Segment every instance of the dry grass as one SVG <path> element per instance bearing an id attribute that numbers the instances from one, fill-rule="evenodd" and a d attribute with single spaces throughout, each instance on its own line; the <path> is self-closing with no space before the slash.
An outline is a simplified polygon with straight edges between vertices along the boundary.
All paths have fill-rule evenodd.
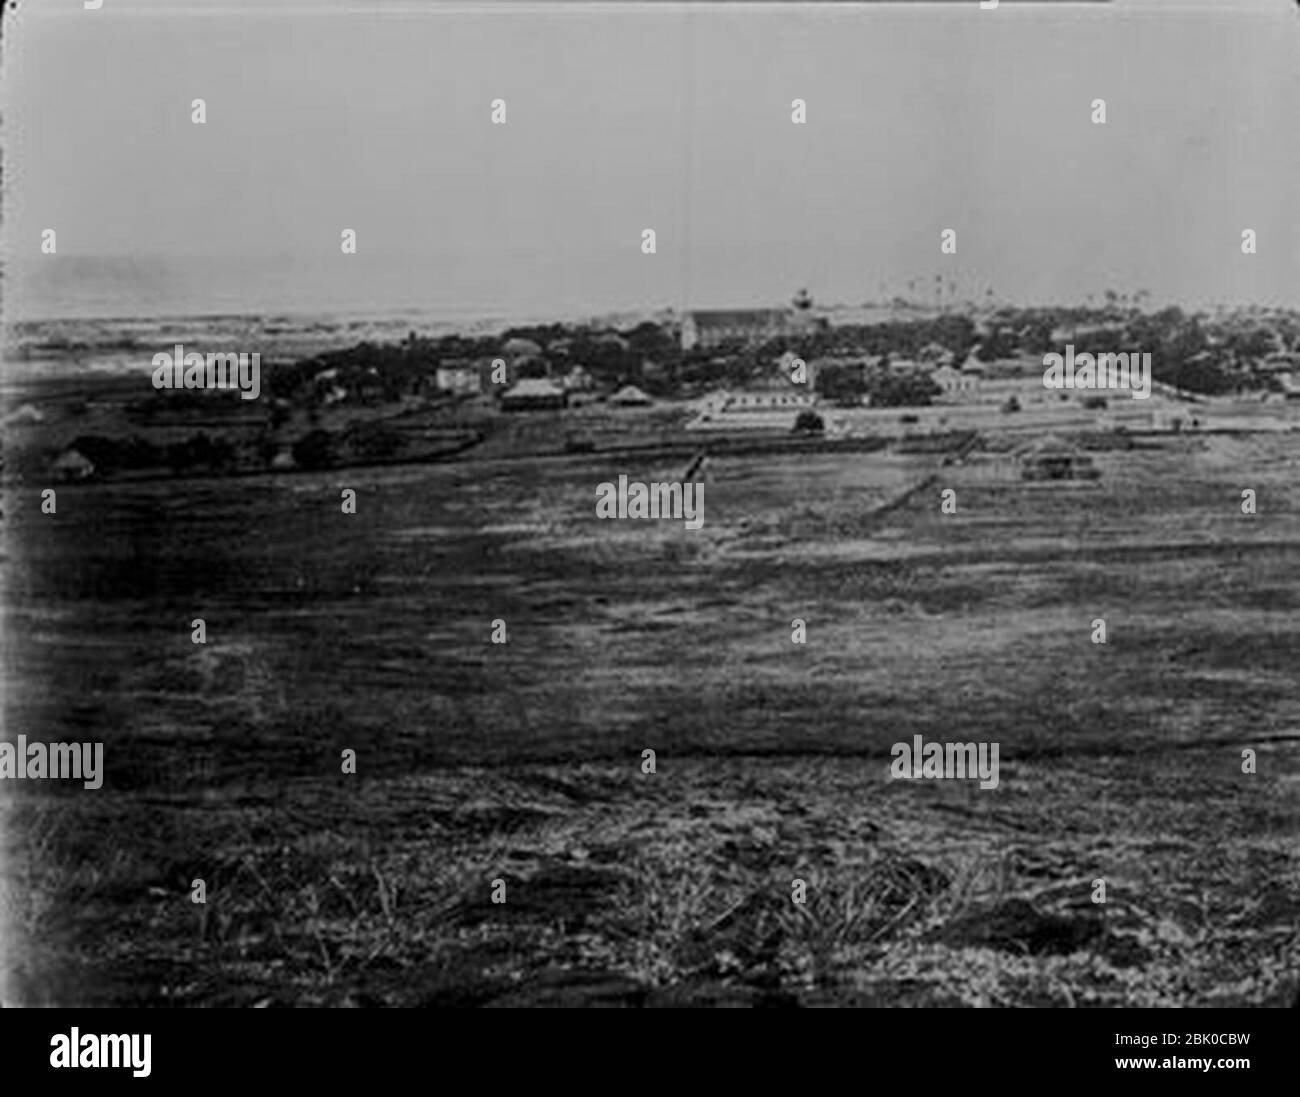
<path id="1" fill-rule="evenodd" d="M 4 904 L 29 947 L 10 951 L 9 995 L 26 1002 L 229 1004 L 496 1004 L 1269 1005 L 1287 1002 L 1300 964 L 1300 835 L 1295 547 L 1300 538 L 1296 460 L 1278 439 L 1233 449 L 1184 438 L 1169 450 L 1098 455 L 1107 477 L 1088 492 L 1021 491 L 1014 485 L 959 485 L 959 514 L 945 518 L 924 492 L 882 516 L 875 507 L 913 466 L 863 455 L 719 462 L 710 472 L 705 530 L 622 528 L 592 539 L 590 492 L 612 469 L 575 461 L 367 474 L 357 481 L 366 520 L 340 527 L 333 481 L 214 487 L 177 510 L 173 486 L 61 491 L 58 524 L 13 509 L 18 543 L 44 546 L 14 566 L 5 667 L 9 725 L 37 737 L 107 739 L 104 790 L 13 802 Z M 912 737 L 1001 743 L 1001 786 L 889 781 L 889 746 Z M 1266 505 L 1253 523 L 1235 509 L 1244 467 Z M 211 648 L 196 655 L 186 628 L 202 606 Z M 507 619 L 511 644 L 490 647 L 486 622 Z M 338 774 L 340 748 L 358 749 L 360 776 Z M 1095 615 L 1111 624 L 1105 649 L 1086 639 Z M 809 621 L 809 644 L 790 644 L 791 617 Z M 655 776 L 639 772 L 645 746 L 659 752 Z M 1242 748 L 1258 751 L 1258 773 L 1241 774 Z M 189 901 L 193 878 L 206 880 L 207 904 Z M 1094 878 L 1107 881 L 1106 905 L 1090 902 Z M 507 904 L 489 901 L 494 879 L 506 881 Z M 793 880 L 807 883 L 807 904 L 791 902 Z"/>

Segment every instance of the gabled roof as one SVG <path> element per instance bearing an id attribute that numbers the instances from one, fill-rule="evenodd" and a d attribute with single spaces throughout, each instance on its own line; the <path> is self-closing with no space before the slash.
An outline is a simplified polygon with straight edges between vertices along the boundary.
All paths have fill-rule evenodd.
<path id="1" fill-rule="evenodd" d="M 616 403 L 651 403 L 651 398 L 636 386 L 626 385 L 609 397 L 607 402 Z"/>
<path id="2" fill-rule="evenodd" d="M 547 378 L 530 378 L 520 380 L 504 394 L 503 398 L 519 397 L 524 398 L 553 397 L 563 397 L 564 391 Z"/>
<path id="3" fill-rule="evenodd" d="M 1056 434 L 1047 434 L 1026 444 L 1015 451 L 1019 456 L 1034 457 L 1067 457 L 1076 458 L 1084 456 L 1083 452 L 1070 444 Z"/>
<path id="4" fill-rule="evenodd" d="M 688 314 L 698 326 L 738 327 L 785 323 L 790 321 L 795 315 L 790 309 L 762 309 L 710 310 L 692 310 Z"/>
<path id="5" fill-rule="evenodd" d="M 70 448 L 60 455 L 53 463 L 53 468 L 58 471 L 66 471 L 70 470 L 81 471 L 93 471 L 95 465 L 88 458 L 75 448 Z"/>

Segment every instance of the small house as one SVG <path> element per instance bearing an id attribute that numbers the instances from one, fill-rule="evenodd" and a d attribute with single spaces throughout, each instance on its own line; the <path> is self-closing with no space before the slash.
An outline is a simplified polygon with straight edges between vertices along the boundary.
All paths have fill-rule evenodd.
<path id="1" fill-rule="evenodd" d="M 1096 468 L 1090 455 L 1074 448 L 1055 436 L 1048 436 L 1029 445 L 1018 452 L 1022 478 L 1026 480 L 1091 480 L 1100 477 L 1100 471 Z"/>

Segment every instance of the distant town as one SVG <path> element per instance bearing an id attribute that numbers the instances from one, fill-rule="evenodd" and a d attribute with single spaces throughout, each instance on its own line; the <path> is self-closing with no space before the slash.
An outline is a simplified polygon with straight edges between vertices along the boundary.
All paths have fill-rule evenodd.
<path id="1" fill-rule="evenodd" d="M 499 457 L 581 452 L 731 436 L 816 438 L 847 443 L 966 431 L 1153 431 L 1293 428 L 1300 408 L 1300 315 L 1256 308 L 1189 313 L 1177 307 L 1149 310 L 1142 295 L 1106 294 L 1104 300 L 1073 308 L 925 308 L 901 299 L 857 310 L 820 308 L 803 289 L 783 308 L 661 312 L 635 322 L 523 324 L 488 333 L 369 338 L 291 357 L 273 339 L 251 332 L 246 349 L 263 352 L 262 397 L 241 408 L 223 392 L 150 389 L 148 364 L 155 347 L 145 336 L 116 337 L 109 348 L 32 325 L 17 359 L 74 361 L 107 349 L 140 363 L 138 386 L 105 374 L 100 398 L 83 391 L 48 408 L 49 394 L 11 403 L 10 429 L 42 423 L 37 454 L 18 437 L 10 445 L 21 471 L 45 469 L 61 480 L 183 474 L 241 474 L 441 459 L 472 451 Z M 1069 347 L 1081 351 L 1150 353 L 1152 400 L 1133 401 L 1126 392 L 1044 387 L 1043 357 Z M 198 348 L 203 340 L 187 332 L 186 344 Z"/>

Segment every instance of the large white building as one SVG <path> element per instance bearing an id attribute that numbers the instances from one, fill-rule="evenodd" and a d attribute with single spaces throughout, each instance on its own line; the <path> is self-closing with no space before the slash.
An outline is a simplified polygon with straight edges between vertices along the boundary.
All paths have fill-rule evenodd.
<path id="1" fill-rule="evenodd" d="M 695 347 L 712 348 L 731 340 L 737 340 L 748 344 L 759 343 L 776 337 L 805 335 L 824 325 L 824 321 L 803 311 L 791 309 L 743 309 L 739 310 L 696 310 L 685 314 L 681 322 L 680 335 L 681 347 L 686 351 Z"/>
<path id="2" fill-rule="evenodd" d="M 784 389 L 750 390 L 712 394 L 699 404 L 699 414 L 687 425 L 689 430 L 731 430 L 773 429 L 787 431 L 792 429 L 800 412 L 817 406 L 817 398 L 812 392 L 792 391 L 792 385 Z"/>

